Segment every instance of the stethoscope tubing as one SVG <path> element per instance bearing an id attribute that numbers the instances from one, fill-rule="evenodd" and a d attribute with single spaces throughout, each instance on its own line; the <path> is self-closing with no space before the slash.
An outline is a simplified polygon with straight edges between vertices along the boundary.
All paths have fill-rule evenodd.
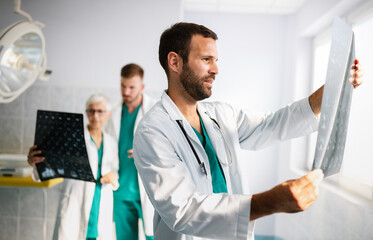
<path id="1" fill-rule="evenodd" d="M 196 151 L 187 135 L 187 134 L 182 124 L 182 120 L 176 120 L 187 141 L 193 153 L 194 154 L 200 168 L 203 174 L 204 173 L 207 177 L 207 173 L 205 165 L 200 159 Z"/>

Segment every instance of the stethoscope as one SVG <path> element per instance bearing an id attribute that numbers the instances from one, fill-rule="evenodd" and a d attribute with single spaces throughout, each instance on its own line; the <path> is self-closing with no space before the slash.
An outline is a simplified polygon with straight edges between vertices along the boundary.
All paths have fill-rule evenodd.
<path id="1" fill-rule="evenodd" d="M 182 120 L 176 120 L 176 121 L 188 143 L 195 157 L 200 168 L 201 172 L 207 176 L 207 173 L 205 165 L 200 159 L 187 134 L 184 127 L 183 128 Z M 224 140 L 225 144 L 227 144 L 226 140 L 225 140 L 224 136 L 221 132 L 220 126 L 217 121 L 209 116 L 209 117 L 215 124 L 218 128 L 220 133 L 222 136 Z M 224 165 L 226 165 L 226 164 L 222 162 L 219 160 L 220 163 Z M 228 151 L 231 158 L 231 154 L 229 148 Z M 227 164 L 230 165 L 232 164 L 232 161 L 231 161 Z"/>

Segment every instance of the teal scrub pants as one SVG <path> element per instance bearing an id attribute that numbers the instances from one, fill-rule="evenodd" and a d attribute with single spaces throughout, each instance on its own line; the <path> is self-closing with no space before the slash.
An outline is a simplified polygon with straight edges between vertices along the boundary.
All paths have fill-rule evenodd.
<path id="1" fill-rule="evenodd" d="M 114 217 L 116 232 L 117 240 L 138 240 L 138 219 L 143 218 L 142 215 L 141 204 L 139 200 L 135 201 L 131 201 L 121 200 L 114 199 Z M 146 240 L 153 240 L 153 236 L 146 236 Z"/>

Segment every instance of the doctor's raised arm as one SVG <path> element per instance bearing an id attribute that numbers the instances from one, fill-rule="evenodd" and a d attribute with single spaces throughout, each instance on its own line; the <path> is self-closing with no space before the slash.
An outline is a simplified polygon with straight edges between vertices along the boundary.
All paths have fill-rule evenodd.
<path id="1" fill-rule="evenodd" d="M 211 30 L 201 25 L 180 22 L 164 31 L 160 39 L 159 50 L 159 61 L 166 73 L 168 82 L 168 89 L 164 92 L 160 101 L 144 116 L 137 129 L 134 139 L 134 161 L 147 193 L 155 209 L 154 224 L 154 239 L 253 239 L 255 219 L 279 212 L 291 213 L 307 210 L 317 198 L 319 186 L 323 179 L 322 170 L 315 170 L 298 179 L 286 181 L 265 192 L 252 195 L 244 194 L 245 190 L 241 181 L 242 161 L 239 157 L 241 149 L 255 150 L 270 146 L 281 141 L 309 134 L 317 130 L 318 124 L 316 116 L 320 113 L 322 87 L 312 95 L 282 108 L 275 112 L 258 117 L 219 102 L 199 102 L 211 96 L 213 84 L 219 71 L 217 64 L 218 56 L 216 43 L 217 35 Z M 359 81 L 359 77 L 355 73 L 354 80 Z"/>

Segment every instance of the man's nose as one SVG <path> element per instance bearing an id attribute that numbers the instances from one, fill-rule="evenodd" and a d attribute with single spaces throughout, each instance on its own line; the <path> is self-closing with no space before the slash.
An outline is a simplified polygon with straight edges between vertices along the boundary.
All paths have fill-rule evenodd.
<path id="1" fill-rule="evenodd" d="M 213 62 L 213 64 L 212 62 L 209 70 L 209 74 L 217 75 L 219 72 L 219 71 L 218 67 L 217 62 Z"/>
<path id="2" fill-rule="evenodd" d="M 127 88 L 125 88 L 123 92 L 125 94 L 123 95 L 128 95 L 130 92 L 131 91 Z"/>

